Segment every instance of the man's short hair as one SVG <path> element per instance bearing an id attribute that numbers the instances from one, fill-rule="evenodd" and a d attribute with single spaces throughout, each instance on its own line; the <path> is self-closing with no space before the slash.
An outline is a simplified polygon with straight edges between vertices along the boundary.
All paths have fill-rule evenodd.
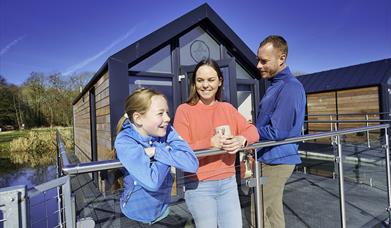
<path id="1" fill-rule="evenodd" d="M 273 47 L 280 50 L 282 54 L 288 55 L 288 46 L 287 41 L 281 36 L 275 35 L 271 35 L 267 37 L 260 43 L 259 48 L 266 45 L 266 44 L 270 43 L 274 46 Z"/>

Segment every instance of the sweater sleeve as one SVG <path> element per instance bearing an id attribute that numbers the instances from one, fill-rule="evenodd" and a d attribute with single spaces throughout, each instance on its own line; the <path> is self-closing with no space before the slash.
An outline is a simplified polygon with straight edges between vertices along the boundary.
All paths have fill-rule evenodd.
<path id="1" fill-rule="evenodd" d="M 145 154 L 144 149 L 141 145 L 135 142 L 132 138 L 125 134 L 119 134 L 115 141 L 115 146 L 117 157 L 129 173 L 141 186 L 150 191 L 157 191 L 169 173 L 169 166 L 158 161 L 152 162 L 150 161 L 149 157 Z"/>
<path id="2" fill-rule="evenodd" d="M 271 115 L 269 124 L 265 126 L 257 126 L 258 131 L 260 135 L 261 139 L 274 140 L 282 140 L 290 137 L 290 133 L 295 124 L 296 118 L 298 117 L 301 105 L 301 101 L 300 90 L 293 84 L 288 84 L 285 88 L 284 87 L 277 98 L 276 107 L 274 111 Z"/>
<path id="3" fill-rule="evenodd" d="M 233 117 L 234 118 L 236 122 L 236 126 L 238 130 L 238 135 L 244 136 L 246 138 L 247 142 L 247 144 L 252 144 L 259 141 L 259 135 L 256 127 L 252 124 L 246 121 L 246 120 L 244 117 L 235 107 L 231 106 Z"/>
<path id="4" fill-rule="evenodd" d="M 195 141 L 192 140 L 191 133 L 190 124 L 189 126 L 190 121 L 189 120 L 190 116 L 188 116 L 183 107 L 179 106 L 177 110 L 176 110 L 174 122 L 174 127 L 182 138 L 187 142 L 189 143 L 190 147 L 194 150 L 208 149 L 212 147 L 211 146 L 210 137 L 208 137 Z"/>
<path id="5" fill-rule="evenodd" d="M 155 142 L 154 146 L 156 147 L 156 150 L 154 158 L 158 161 L 168 165 L 173 166 L 187 172 L 195 173 L 197 171 L 199 164 L 198 160 L 193 151 L 190 147 L 178 134 L 175 129 L 170 126 L 168 133 L 166 137 L 166 142 L 163 143 Z"/>

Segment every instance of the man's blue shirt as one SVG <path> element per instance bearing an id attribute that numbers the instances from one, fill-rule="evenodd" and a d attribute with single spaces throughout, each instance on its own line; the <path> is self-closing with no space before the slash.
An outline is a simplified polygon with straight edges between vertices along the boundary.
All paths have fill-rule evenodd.
<path id="1" fill-rule="evenodd" d="M 300 136 L 302 127 L 304 122 L 306 99 L 305 91 L 301 83 L 293 76 L 288 67 L 287 67 L 271 79 L 270 78 L 271 83 L 266 92 L 259 105 L 259 112 L 257 118 L 256 125 L 261 140 L 282 140 L 287 138 Z M 302 162 L 298 153 L 298 145 L 294 143 L 277 146 L 258 149 L 258 160 L 266 164 L 298 164 Z"/>

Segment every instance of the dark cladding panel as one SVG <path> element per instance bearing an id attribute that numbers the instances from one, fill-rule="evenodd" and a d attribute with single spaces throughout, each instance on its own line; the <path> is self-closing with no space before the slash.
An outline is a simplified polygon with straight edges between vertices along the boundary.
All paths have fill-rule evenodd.
<path id="1" fill-rule="evenodd" d="M 110 99 L 110 117 L 111 129 L 112 137 L 115 137 L 115 132 L 117 123 L 122 115 L 124 114 L 124 108 L 125 100 L 128 95 L 128 65 L 124 63 L 110 58 L 108 62 L 108 68 L 110 81 L 109 85 Z"/>

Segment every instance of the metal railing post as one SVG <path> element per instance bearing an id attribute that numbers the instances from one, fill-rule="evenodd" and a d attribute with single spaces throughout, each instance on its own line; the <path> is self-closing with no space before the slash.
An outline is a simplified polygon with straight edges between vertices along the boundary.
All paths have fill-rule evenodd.
<path id="1" fill-rule="evenodd" d="M 63 192 L 64 203 L 65 219 L 66 227 L 69 228 L 74 228 L 75 226 L 75 220 L 73 216 L 72 209 L 71 189 L 70 180 L 70 176 L 66 176 L 66 181 L 64 185 L 62 186 L 63 190 L 62 192 Z"/>
<path id="2" fill-rule="evenodd" d="M 389 141 L 388 130 L 389 129 L 385 128 L 385 141 L 386 145 L 384 145 L 385 149 L 386 167 L 387 186 L 388 202 L 388 206 L 387 210 L 388 214 L 388 219 L 389 227 L 391 224 L 391 181 L 390 160 L 390 156 Z"/>
<path id="3" fill-rule="evenodd" d="M 257 154 L 258 154 L 256 150 L 255 155 L 255 168 L 256 186 L 256 214 L 257 226 L 258 228 L 262 228 L 263 226 L 263 205 L 262 194 L 262 190 L 260 182 L 260 176 L 261 170 L 259 166 L 259 163 Z"/>
<path id="4" fill-rule="evenodd" d="M 346 227 L 346 220 L 345 205 L 344 186 L 344 181 L 343 166 L 342 147 L 340 138 L 340 134 L 336 136 L 337 140 L 337 144 L 338 156 L 336 159 L 336 163 L 338 164 L 339 182 L 340 203 L 340 211 L 341 223 L 341 227 L 344 228 Z"/>
<path id="5" fill-rule="evenodd" d="M 338 156 L 338 140 L 337 135 L 333 135 L 335 136 L 332 136 L 332 146 L 335 158 L 334 161 L 334 173 L 339 173 L 338 167 L 339 169 L 338 163 L 339 159 L 338 161 L 339 154 Z M 335 131 L 337 131 L 337 125 L 333 123 L 330 124 L 335 125 Z M 333 178 L 334 180 L 334 177 Z"/>
<path id="6" fill-rule="evenodd" d="M 371 147 L 370 142 L 369 131 L 366 131 L 367 141 L 368 148 L 370 148 Z M 370 126 L 369 125 L 369 120 L 368 122 L 369 118 L 367 113 L 365 116 L 366 122 L 366 127 Z"/>
<path id="7" fill-rule="evenodd" d="M 56 148 L 57 154 L 57 178 L 60 178 L 62 175 L 62 165 L 61 158 L 60 143 L 58 143 L 62 140 L 61 137 L 59 130 L 57 128 L 56 135 L 56 140 L 57 144 Z M 59 211 L 58 216 L 59 223 L 61 228 L 63 227 L 62 225 L 64 218 L 64 213 L 61 209 L 63 206 L 62 193 L 62 189 L 61 187 L 57 187 L 57 203 Z"/>
<path id="8" fill-rule="evenodd" d="M 331 114 L 330 116 L 330 132 L 334 131 L 333 130 L 333 121 L 332 123 L 333 119 Z M 335 144 L 334 143 L 334 136 L 329 137 L 331 138 L 331 145 Z"/>
<path id="9" fill-rule="evenodd" d="M 3 218 L 0 222 L 3 226 L 1 227 L 19 227 L 23 228 L 27 227 L 27 220 L 28 222 L 27 216 L 26 193 L 26 186 L 25 185 L 21 186 L 14 186 L 0 189 L 0 206 L 2 210 L 3 214 Z"/>

